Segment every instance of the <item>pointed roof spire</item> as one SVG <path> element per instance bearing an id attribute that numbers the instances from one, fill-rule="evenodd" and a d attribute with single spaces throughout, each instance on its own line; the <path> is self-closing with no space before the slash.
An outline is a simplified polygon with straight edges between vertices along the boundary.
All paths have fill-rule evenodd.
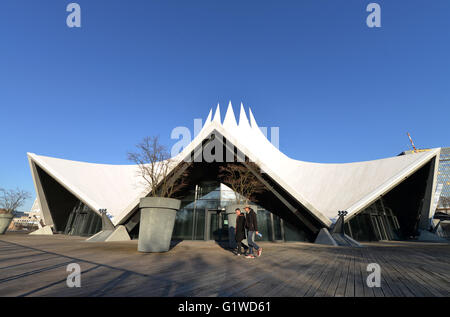
<path id="1" fill-rule="evenodd" d="M 221 124 L 220 108 L 219 104 L 218 102 L 216 110 L 214 115 L 213 122 L 217 122 L 217 123 Z"/>
<path id="2" fill-rule="evenodd" d="M 224 127 L 231 128 L 236 128 L 237 126 L 237 125 L 231 101 L 230 101 L 227 109 L 223 124 Z"/>
<path id="3" fill-rule="evenodd" d="M 204 127 L 209 123 L 211 122 L 212 116 L 212 110 L 211 108 L 207 117 L 203 126 Z"/>
<path id="4" fill-rule="evenodd" d="M 240 111 L 239 122 L 239 127 L 242 128 L 251 128 L 242 102 L 241 103 Z"/>
<path id="5" fill-rule="evenodd" d="M 251 108 L 249 108 L 249 112 L 251 127 L 256 130 L 259 130 L 259 128 L 257 124 L 255 119 L 251 110 Z"/>

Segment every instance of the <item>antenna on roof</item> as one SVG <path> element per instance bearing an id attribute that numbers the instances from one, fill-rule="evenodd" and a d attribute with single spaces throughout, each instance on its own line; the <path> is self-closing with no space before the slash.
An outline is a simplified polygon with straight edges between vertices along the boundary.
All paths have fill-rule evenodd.
<path id="1" fill-rule="evenodd" d="M 417 152 L 417 148 L 416 148 L 412 139 L 409 132 L 407 132 L 408 137 L 413 148 L 414 152 Z"/>

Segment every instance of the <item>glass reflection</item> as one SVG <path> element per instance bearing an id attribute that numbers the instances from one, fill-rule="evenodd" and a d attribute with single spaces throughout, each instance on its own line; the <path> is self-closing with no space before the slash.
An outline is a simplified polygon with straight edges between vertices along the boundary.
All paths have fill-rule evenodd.
<path id="1" fill-rule="evenodd" d="M 177 215 L 173 235 L 173 239 L 178 240 L 200 240 L 211 239 L 225 241 L 228 239 L 228 228 L 227 217 L 223 212 L 227 206 L 235 203 L 238 194 L 225 185 L 214 181 L 202 182 L 191 189 L 188 193 L 182 200 L 182 206 Z M 281 221 L 279 217 L 264 208 L 257 207 L 258 228 L 263 237 L 255 240 L 264 241 L 282 240 L 293 241 L 304 241 L 305 237 L 304 233 L 293 226 Z M 282 226 L 290 226 L 287 230 L 285 228 L 284 238 Z M 209 228 L 209 232 L 205 231 Z"/>

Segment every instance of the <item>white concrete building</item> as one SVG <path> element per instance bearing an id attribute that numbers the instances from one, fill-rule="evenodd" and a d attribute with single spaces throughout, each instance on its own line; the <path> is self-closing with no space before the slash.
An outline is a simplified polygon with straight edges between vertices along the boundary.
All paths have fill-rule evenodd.
<path id="1" fill-rule="evenodd" d="M 193 159 L 189 188 L 177 194 L 183 201 L 174 230 L 174 238 L 185 239 L 226 239 L 227 220 L 222 211 L 231 201 L 227 194 L 230 190 L 218 175 L 218 167 L 225 164 L 219 160 L 209 161 L 205 154 L 207 147 L 214 147 L 225 158 L 229 155 L 235 159 L 235 153 L 256 163 L 263 172 L 258 177 L 267 190 L 257 197 L 259 228 L 265 240 L 300 240 L 313 241 L 321 228 L 331 228 L 335 222 L 338 210 L 347 210 L 345 231 L 356 240 L 381 240 L 404 239 L 417 235 L 418 230 L 429 230 L 432 204 L 436 187 L 437 168 L 440 152 L 438 148 L 425 152 L 370 161 L 341 164 L 327 164 L 307 162 L 288 157 L 271 144 L 261 131 L 250 109 L 248 115 L 241 103 L 239 121 L 237 122 L 230 102 L 223 122 L 218 105 L 214 115 L 210 112 L 200 132 L 179 154 L 172 158 L 174 167 L 187 158 Z M 100 230 L 101 221 L 98 210 L 106 208 L 114 225 L 124 225 L 132 237 L 136 237 L 139 229 L 138 200 L 148 194 L 137 172 L 138 168 L 132 165 L 114 165 L 79 162 L 27 153 L 39 204 L 45 223 L 53 226 L 54 230 L 67 234 L 91 235 Z"/>

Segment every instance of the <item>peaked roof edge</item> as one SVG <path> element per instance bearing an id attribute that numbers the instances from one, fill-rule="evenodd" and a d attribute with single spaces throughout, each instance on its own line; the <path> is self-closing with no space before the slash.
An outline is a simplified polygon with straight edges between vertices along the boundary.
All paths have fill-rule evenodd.
<path id="1" fill-rule="evenodd" d="M 35 164 L 44 170 L 48 174 L 64 188 L 78 199 L 89 207 L 93 211 L 100 216 L 99 209 L 105 207 L 99 205 L 96 201 L 88 197 L 89 196 L 76 186 L 76 185 L 69 181 L 45 162 L 41 160 L 39 156 L 33 153 L 27 153 L 28 158 L 30 165 Z M 143 190 L 125 209 L 126 212 L 129 209 L 130 212 L 136 207 L 139 202 L 140 198 L 148 194 L 146 190 Z M 32 168 L 32 175 L 36 193 L 39 200 L 39 205 L 41 206 L 41 210 L 43 210 L 42 205 L 42 197 L 40 197 L 38 189 L 38 185 L 36 180 L 40 176 L 35 174 Z M 122 214 L 124 213 L 123 211 L 113 216 L 112 221 L 115 226 L 122 221 Z M 83 162 L 71 161 L 72 162 L 82 163 L 87 164 L 92 164 Z M 119 166 L 117 165 L 109 165 L 105 164 L 102 166 Z M 102 165 L 101 163 L 96 165 Z"/>
<path id="2" fill-rule="evenodd" d="M 26 153 L 32 163 L 37 164 L 41 168 L 48 174 L 54 178 L 57 182 L 67 190 L 90 208 L 99 215 L 98 209 L 100 209 L 100 207 L 96 205 L 96 202 L 90 199 L 80 190 L 76 186 L 71 184 L 65 180 L 65 178 L 60 175 L 39 158 L 36 154 L 32 153 Z M 39 177 L 39 175 L 35 175 L 34 177 Z"/>
<path id="3" fill-rule="evenodd" d="M 282 187 L 309 211 L 311 215 L 325 226 L 330 227 L 334 221 L 321 212 L 308 201 L 299 191 L 292 187 L 285 181 L 259 158 L 257 153 L 253 153 L 241 142 L 237 136 L 227 130 L 227 127 L 222 124 L 220 118 L 220 109 L 218 104 L 213 120 L 207 121 L 197 136 L 178 154 L 172 158 L 175 167 L 194 151 L 202 142 L 206 137 L 216 131 L 228 139 L 243 153 L 256 163 L 270 177 Z M 352 205 L 346 210 L 350 213 L 346 220 L 347 221 L 352 218 L 379 197 L 385 194 L 400 183 L 405 178 L 411 175 L 440 153 L 440 148 L 436 148 L 429 152 L 419 160 L 415 161 L 407 166 L 400 172 L 393 176 L 387 181 Z M 67 190 L 97 213 L 100 206 L 79 188 L 72 184 L 62 175 L 56 171 L 42 160 L 35 153 L 27 153 L 30 163 L 33 162 L 39 166 L 50 175 Z M 113 219 L 114 225 L 121 224 L 131 216 L 132 211 L 138 206 L 140 198 L 149 193 L 144 191 L 135 198 L 131 197 L 129 205 L 120 212 L 117 213 Z M 251 132 L 251 137 L 262 137 L 269 142 L 264 136 L 257 125 L 256 121 L 249 107 L 249 113 L 252 130 L 260 133 L 255 133 Z M 33 178 L 36 188 L 36 182 L 33 177 L 40 177 L 34 173 L 32 168 Z M 212 114 L 212 109 L 207 117 L 210 118 Z M 285 156 L 286 155 L 277 149 L 279 153 Z"/>
<path id="4" fill-rule="evenodd" d="M 357 202 L 348 208 L 347 209 L 348 215 L 345 220 L 346 222 L 361 212 L 367 207 L 374 202 L 380 197 L 386 194 L 405 180 L 405 179 L 413 174 L 434 158 L 438 158 L 440 152 L 440 148 L 436 148 L 430 150 L 423 158 L 409 165 L 400 172 L 392 177 L 387 181 L 376 189 L 367 195 L 363 197 Z M 434 173 L 435 175 L 439 164 L 435 164 L 434 170 L 435 169 Z M 433 188 L 432 194 L 433 196 L 435 191 Z M 433 186 L 436 187 L 435 180 Z"/>

